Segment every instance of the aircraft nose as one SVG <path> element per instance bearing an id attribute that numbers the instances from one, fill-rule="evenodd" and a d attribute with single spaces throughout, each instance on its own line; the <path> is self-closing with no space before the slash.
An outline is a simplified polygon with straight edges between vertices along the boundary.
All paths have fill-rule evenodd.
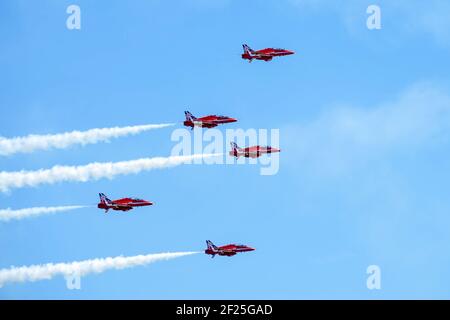
<path id="1" fill-rule="evenodd" d="M 250 251 L 254 251 L 255 249 L 256 248 L 248 247 L 249 252 Z"/>

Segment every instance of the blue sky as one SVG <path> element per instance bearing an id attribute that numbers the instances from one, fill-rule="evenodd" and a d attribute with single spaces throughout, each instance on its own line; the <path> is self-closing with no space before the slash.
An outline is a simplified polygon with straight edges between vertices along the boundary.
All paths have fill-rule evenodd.
<path id="1" fill-rule="evenodd" d="M 0 209 L 59 205 L 96 204 L 98 191 L 114 197 L 133 195 L 156 201 L 156 206 L 127 213 L 106 215 L 95 208 L 0 224 L 0 268 L 54 262 L 67 262 L 102 257 L 204 249 L 204 239 L 212 239 L 216 244 L 247 243 L 258 250 L 225 259 L 196 255 L 120 271 L 111 271 L 82 278 L 82 290 L 67 290 L 63 277 L 41 282 L 8 285 L 0 290 L 0 298 L 149 298 L 153 299 L 236 298 L 449 298 L 450 203 L 447 186 L 450 179 L 450 59 L 450 5 L 445 1 L 377 1 L 382 11 L 382 30 L 371 31 L 366 28 L 366 7 L 375 2 L 359 0 L 335 2 L 302 0 L 282 1 L 115 1 L 1 1 L 0 6 L 0 135 L 9 137 L 105 127 L 182 121 L 185 108 L 197 115 L 219 113 L 240 119 L 229 128 L 279 128 L 282 152 L 279 174 L 261 177 L 258 166 L 208 166 L 190 165 L 86 183 L 65 183 L 13 190 L 0 196 Z M 97 161 L 118 161 L 171 154 L 171 127 L 94 145 L 0 157 L 0 171 L 34 170 L 59 164 L 79 165 Z M 255 49 L 272 46 L 295 50 L 297 54 L 267 63 L 256 61 L 250 64 L 240 59 L 242 42 Z M 66 29 L 66 6 L 75 3 L 81 7 L 81 31 Z M 373 264 L 381 266 L 381 290 L 370 291 L 366 287 L 366 267 Z"/>

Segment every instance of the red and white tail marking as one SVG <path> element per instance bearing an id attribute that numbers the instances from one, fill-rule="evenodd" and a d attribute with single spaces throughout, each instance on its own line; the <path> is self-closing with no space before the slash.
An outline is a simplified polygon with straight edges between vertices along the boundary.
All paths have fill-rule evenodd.
<path id="1" fill-rule="evenodd" d="M 232 150 L 234 151 L 238 151 L 243 150 L 237 145 L 238 144 L 234 142 L 230 142 Z"/>
<path id="2" fill-rule="evenodd" d="M 197 118 L 190 113 L 189 111 L 185 111 L 185 116 L 187 121 L 189 121 L 194 122 Z"/>
<path id="3" fill-rule="evenodd" d="M 213 251 L 217 251 L 218 249 L 210 240 L 206 240 L 207 246 L 208 249 Z"/>
<path id="4" fill-rule="evenodd" d="M 99 193 L 100 201 L 102 203 L 106 204 L 110 204 L 113 202 L 103 193 Z"/>
<path id="5" fill-rule="evenodd" d="M 247 44 L 243 44 L 244 53 L 245 53 L 251 56 L 254 52 L 255 51 L 251 49 Z"/>

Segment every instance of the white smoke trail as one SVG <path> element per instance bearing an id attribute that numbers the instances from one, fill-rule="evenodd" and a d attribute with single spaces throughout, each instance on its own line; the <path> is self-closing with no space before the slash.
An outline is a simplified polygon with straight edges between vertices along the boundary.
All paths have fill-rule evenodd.
<path id="1" fill-rule="evenodd" d="M 78 144 L 82 145 L 93 144 L 103 141 L 109 141 L 109 139 L 121 137 L 129 135 L 135 135 L 145 131 L 173 126 L 173 122 L 166 124 L 155 124 L 131 126 L 122 127 L 102 128 L 91 129 L 86 131 L 75 131 L 58 134 L 38 135 L 30 135 L 22 137 L 9 138 L 0 137 L 0 155 L 5 156 L 11 155 L 17 153 L 30 153 L 39 150 L 47 150 L 52 148 L 61 149 L 67 148 L 73 145 Z"/>
<path id="2" fill-rule="evenodd" d="M 50 214 L 69 211 L 82 208 L 86 208 L 88 206 L 56 206 L 54 207 L 38 207 L 26 208 L 17 210 L 13 210 L 9 208 L 5 209 L 0 209 L 0 221 L 20 220 L 26 218 L 32 217 L 36 217 L 41 215 Z"/>
<path id="3" fill-rule="evenodd" d="M 195 155 L 146 158 L 128 161 L 100 163 L 96 162 L 81 166 L 55 166 L 49 169 L 42 169 L 34 171 L 0 172 L 0 192 L 7 192 L 14 188 L 33 187 L 43 184 L 53 184 L 58 182 L 69 181 L 87 182 L 93 180 L 98 180 L 102 178 L 107 178 L 111 179 L 118 175 L 136 174 L 140 172 L 155 169 L 173 167 L 199 159 L 219 156 L 223 154 L 193 154 Z"/>
<path id="4" fill-rule="evenodd" d="M 0 269 L 0 288 L 8 283 L 26 282 L 27 281 L 32 282 L 42 280 L 50 279 L 57 275 L 70 276 L 84 276 L 93 273 L 100 273 L 110 269 L 121 269 L 144 265 L 163 260 L 167 260 L 199 253 L 200 252 L 176 252 L 174 253 L 165 253 L 141 255 L 126 257 L 120 256 L 116 257 L 100 258 L 88 260 L 71 262 L 72 263 L 58 263 L 56 264 L 50 263 L 42 265 L 37 265 L 17 267 L 12 266 L 8 269 Z"/>

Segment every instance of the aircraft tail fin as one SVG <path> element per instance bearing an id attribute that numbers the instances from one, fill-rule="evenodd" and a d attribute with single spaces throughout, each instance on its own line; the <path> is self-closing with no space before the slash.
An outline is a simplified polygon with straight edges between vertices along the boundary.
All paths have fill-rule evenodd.
<path id="1" fill-rule="evenodd" d="M 218 250 L 218 247 L 213 244 L 210 240 L 206 240 L 207 248 L 211 250 L 216 251 Z"/>
<path id="2" fill-rule="evenodd" d="M 109 204 L 113 202 L 103 193 L 99 193 L 100 201 L 102 203 Z"/>
<path id="3" fill-rule="evenodd" d="M 185 116 L 187 121 L 193 121 L 197 119 L 196 117 L 192 115 L 189 111 L 185 111 Z"/>
<path id="4" fill-rule="evenodd" d="M 237 144 L 236 142 L 230 142 L 230 143 L 232 150 L 233 151 L 237 151 L 242 150 Z"/>
<path id="5" fill-rule="evenodd" d="M 251 55 L 254 53 L 254 49 L 253 51 L 247 44 L 243 44 L 243 47 L 244 53 Z"/>

